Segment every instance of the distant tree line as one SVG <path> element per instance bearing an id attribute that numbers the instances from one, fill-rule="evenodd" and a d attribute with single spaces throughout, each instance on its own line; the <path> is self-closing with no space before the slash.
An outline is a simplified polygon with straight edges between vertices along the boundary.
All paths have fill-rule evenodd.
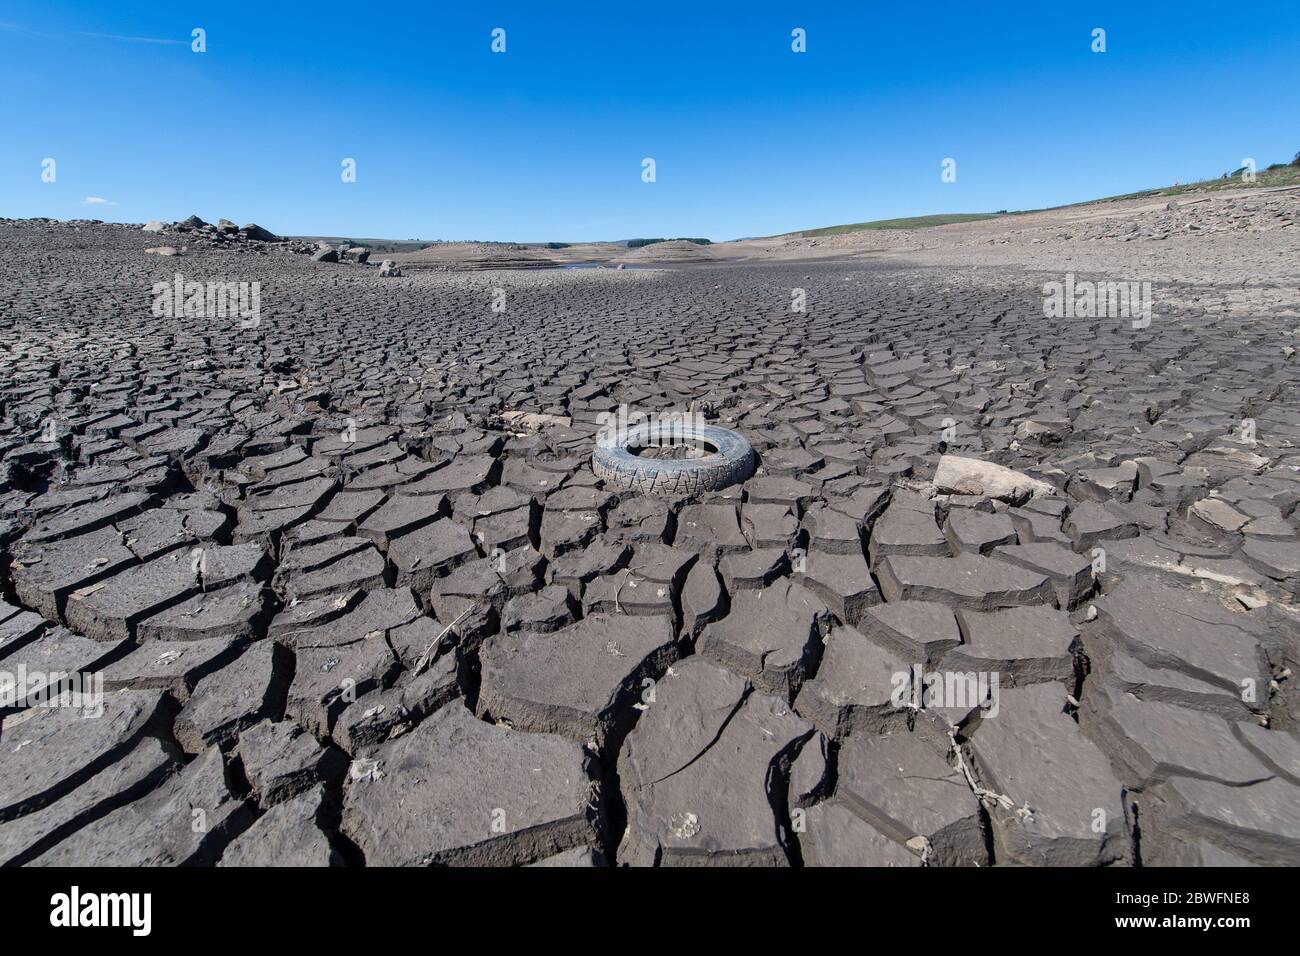
<path id="1" fill-rule="evenodd" d="M 1274 163 L 1267 167 L 1267 171 L 1269 171 L 1284 168 L 1288 165 L 1295 167 L 1300 167 L 1300 152 L 1297 152 L 1290 164 L 1278 163 Z"/>
<path id="2" fill-rule="evenodd" d="M 628 241 L 627 246 L 630 249 L 668 241 L 685 241 L 701 245 L 706 245 L 711 244 L 711 240 L 706 238 L 677 237 L 673 239 L 659 238 L 647 238 L 633 239 Z"/>

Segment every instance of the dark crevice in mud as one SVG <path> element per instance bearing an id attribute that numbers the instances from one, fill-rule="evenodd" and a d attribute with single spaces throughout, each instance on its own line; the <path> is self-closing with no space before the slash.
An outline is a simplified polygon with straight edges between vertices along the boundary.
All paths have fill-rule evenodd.
<path id="1" fill-rule="evenodd" d="M 806 744 L 815 738 L 817 732 L 811 731 L 794 740 L 775 755 L 768 767 L 765 783 L 768 800 L 773 812 L 778 839 L 791 866 L 801 868 L 804 864 L 801 847 L 791 814 L 789 802 L 790 775 L 793 764 Z"/>
<path id="2" fill-rule="evenodd" d="M 24 607 L 17 597 L 12 577 L 12 563 L 13 557 L 12 548 L 14 541 L 10 538 L 0 536 L 0 599 L 15 607 Z"/>
<path id="3" fill-rule="evenodd" d="M 242 758 L 236 750 L 236 741 L 232 738 L 222 743 L 222 749 L 225 762 L 225 774 L 227 786 L 231 793 L 240 800 L 256 800 L 253 786 L 247 777 Z"/>
<path id="4" fill-rule="evenodd" d="M 687 561 L 680 571 L 676 574 L 668 586 L 671 608 L 673 633 L 681 635 L 684 624 L 684 615 L 682 603 L 682 594 L 687 580 L 697 561 L 706 560 L 702 557 L 698 557 L 692 560 Z"/>
<path id="5" fill-rule="evenodd" d="M 1124 806 L 1131 816 L 1128 822 L 1133 865 L 1136 869 L 1144 866 L 1142 856 L 1142 833 L 1140 821 L 1140 808 L 1138 803 L 1132 799 L 1132 793 L 1126 790 L 1120 795 Z"/>
<path id="6" fill-rule="evenodd" d="M 614 865 L 627 825 L 627 807 L 622 795 L 621 782 L 617 761 L 627 734 L 634 725 L 634 721 L 620 734 L 611 734 L 606 741 L 606 754 L 597 764 L 603 822 L 600 841 L 600 849 L 605 858 Z"/>
<path id="7" fill-rule="evenodd" d="M 258 717 L 277 722 L 284 719 L 288 701 L 288 695 L 296 673 L 297 657 L 292 649 L 278 642 L 274 642 L 272 654 L 272 682 L 267 692 L 263 707 L 259 711 Z"/>
<path id="8" fill-rule="evenodd" d="M 988 860 L 988 866 L 993 866 L 997 864 L 996 847 L 996 842 L 994 838 L 994 830 L 992 820 L 987 808 L 982 801 L 977 800 L 977 808 L 980 830 Z"/>
<path id="9" fill-rule="evenodd" d="M 837 792 L 839 783 L 839 754 L 841 745 L 839 741 L 827 737 L 826 756 L 826 764 L 822 784 L 819 791 L 815 796 L 815 802 L 820 802 L 834 797 Z"/>
<path id="10" fill-rule="evenodd" d="M 315 821 L 337 855 L 339 865 L 359 868 L 366 866 L 365 854 L 342 830 L 342 813 L 344 798 L 342 787 L 346 774 L 325 782 L 325 796 Z"/>
<path id="11" fill-rule="evenodd" d="M 175 495 L 192 494 L 198 489 L 192 477 L 185 469 L 185 462 L 173 460 L 168 463 L 167 475 L 159 490 L 165 499 Z M 192 450 L 195 454 L 208 444 L 208 437 L 204 436 L 199 448 Z"/>
<path id="12" fill-rule="evenodd" d="M 529 508 L 527 533 L 528 543 L 535 551 L 541 552 L 541 538 L 540 533 L 543 514 L 543 507 L 536 499 L 530 497 L 527 507 Z"/>
<path id="13" fill-rule="evenodd" d="M 664 530 L 663 535 L 663 543 L 672 546 L 676 538 L 678 527 L 677 511 L 670 507 L 666 513 Z"/>
<path id="14" fill-rule="evenodd" d="M 457 646 L 457 682 L 460 688 L 462 698 L 472 713 L 476 713 L 481 679 L 481 664 L 479 654 L 480 640 L 471 647 Z"/>
<path id="15" fill-rule="evenodd" d="M 176 736 L 174 728 L 176 719 L 184 705 L 169 691 L 164 695 L 167 703 L 167 711 L 164 720 L 160 720 L 153 728 L 153 735 L 159 738 L 168 752 L 174 754 L 182 764 L 187 764 L 194 759 L 194 755 L 188 754 Z"/>
<path id="16" fill-rule="evenodd" d="M 1081 641 L 1073 656 L 1074 683 L 1070 695 L 1081 704 L 1084 700 L 1085 686 L 1092 669 L 1092 661 Z"/>
<path id="17" fill-rule="evenodd" d="M 884 490 L 869 512 L 864 515 L 862 521 L 862 541 L 869 543 L 871 534 L 876 523 L 891 504 L 894 490 L 894 486 L 890 483 Z M 867 550 L 864 546 L 864 557 Z"/>
<path id="18" fill-rule="evenodd" d="M 260 585 L 260 589 L 263 600 L 263 609 L 251 622 L 254 632 L 250 640 L 254 642 L 268 638 L 271 621 L 287 606 L 285 601 L 274 590 L 270 582 L 270 575 L 274 574 L 274 567 L 268 574 L 268 579 L 255 582 Z"/>
<path id="19" fill-rule="evenodd" d="M 636 671 L 621 691 L 614 707 L 614 722 L 604 736 L 604 741 L 594 767 L 597 772 L 596 779 L 600 786 L 602 826 L 601 851 L 607 860 L 614 866 L 627 824 L 627 807 L 623 797 L 618 761 L 627 737 L 634 729 L 644 712 L 638 704 L 644 705 L 645 681 L 660 682 L 672 666 L 684 658 L 676 655 L 671 661 L 661 664 L 652 663 Z"/>
<path id="20" fill-rule="evenodd" d="M 260 815 L 254 803 L 245 799 L 225 820 L 222 826 L 205 834 L 195 852 L 188 858 L 180 862 L 179 866 L 213 866 L 220 860 L 226 849 L 234 840 L 248 831 L 258 819 Z"/>

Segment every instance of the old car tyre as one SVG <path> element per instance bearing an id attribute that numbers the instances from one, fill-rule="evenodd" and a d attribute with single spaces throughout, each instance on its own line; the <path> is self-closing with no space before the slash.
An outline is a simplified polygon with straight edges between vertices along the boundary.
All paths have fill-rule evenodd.
<path id="1" fill-rule="evenodd" d="M 748 441 L 737 432 L 725 428 L 689 422 L 672 424 L 671 438 L 697 447 L 704 446 L 708 453 L 697 458 L 649 458 L 636 455 L 632 449 L 661 445 L 661 432 L 654 423 L 645 423 L 625 429 L 606 428 L 599 433 L 592 460 L 593 472 L 614 490 L 630 490 L 659 495 L 687 495 L 724 488 L 742 482 L 752 475 L 755 467 L 755 455 Z"/>

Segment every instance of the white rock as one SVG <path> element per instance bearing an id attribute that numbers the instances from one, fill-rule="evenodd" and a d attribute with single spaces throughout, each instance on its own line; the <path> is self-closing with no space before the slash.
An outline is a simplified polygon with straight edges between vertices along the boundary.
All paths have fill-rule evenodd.
<path id="1" fill-rule="evenodd" d="M 944 493 L 983 496 L 1008 501 L 1021 501 L 1035 494 L 1048 495 L 1055 493 L 1055 488 L 1050 484 L 996 464 L 954 455 L 942 455 L 933 482 L 937 491 Z"/>

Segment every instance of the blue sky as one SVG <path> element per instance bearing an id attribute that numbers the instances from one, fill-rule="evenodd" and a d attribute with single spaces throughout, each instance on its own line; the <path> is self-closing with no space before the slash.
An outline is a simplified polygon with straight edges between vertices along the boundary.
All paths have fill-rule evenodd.
<path id="1" fill-rule="evenodd" d="M 0 215 L 144 221 L 190 215 L 258 222 L 279 233 L 395 238 L 566 240 L 703 235 L 717 240 L 894 216 L 1042 207 L 1218 174 L 1252 156 L 1262 168 L 1300 151 L 1300 1 L 1270 0 L 1237 6 L 1193 0 L 1181 2 L 876 2 L 437 3 L 340 4 L 135 2 L 122 3 L 7 0 L 0 8 Z M 794 27 L 807 30 L 807 53 L 790 51 Z M 341 183 L 341 160 L 356 159 L 357 182 Z M 506 29 L 506 53 L 491 53 L 491 30 Z M 657 182 L 641 182 L 642 158 L 655 158 Z M 957 160 L 957 182 L 941 183 L 941 162 Z M 207 53 L 190 50 L 194 27 L 206 30 Z M 57 181 L 41 182 L 41 161 L 56 159 Z M 1095 27 L 1106 29 L 1107 52 L 1090 51 Z"/>

